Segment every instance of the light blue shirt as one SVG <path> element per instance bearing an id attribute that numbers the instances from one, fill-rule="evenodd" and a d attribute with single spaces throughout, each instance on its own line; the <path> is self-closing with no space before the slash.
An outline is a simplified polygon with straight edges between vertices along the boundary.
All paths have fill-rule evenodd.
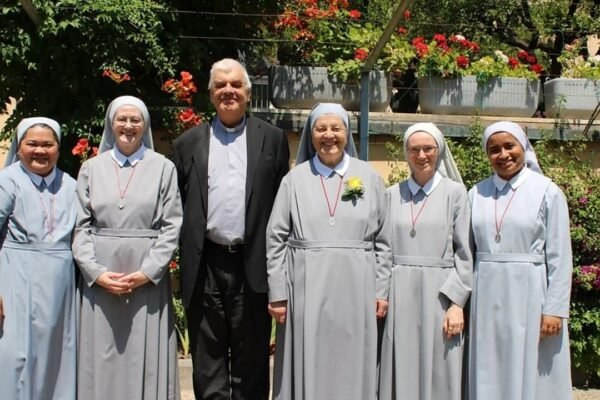
<path id="1" fill-rule="evenodd" d="M 43 177 L 34 173 L 30 171 L 21 164 L 21 166 L 23 170 L 31 180 L 34 184 L 35 186 L 39 188 L 43 180 L 45 183 L 46 187 L 50 187 L 56 177 L 56 167 L 54 167 L 50 173 L 47 176 Z"/>
<path id="2" fill-rule="evenodd" d="M 235 128 L 227 128 L 216 117 L 211 126 L 209 150 L 208 171 L 207 238 L 213 242 L 225 245 L 243 243 L 245 231 L 245 209 L 247 163 L 246 118 Z"/>
<path id="3" fill-rule="evenodd" d="M 325 178 L 329 178 L 334 171 L 337 174 L 342 177 L 344 176 L 348 168 L 350 160 L 350 157 L 345 151 L 342 160 L 333 168 L 331 168 L 322 163 L 317 154 L 313 158 L 313 164 L 316 170 L 319 174 Z"/>
<path id="4" fill-rule="evenodd" d="M 142 143 L 140 148 L 130 155 L 126 156 L 121 153 L 115 145 L 111 150 L 111 157 L 116 161 L 118 165 L 122 168 L 128 160 L 131 166 L 134 166 L 143 158 L 146 148 Z"/>

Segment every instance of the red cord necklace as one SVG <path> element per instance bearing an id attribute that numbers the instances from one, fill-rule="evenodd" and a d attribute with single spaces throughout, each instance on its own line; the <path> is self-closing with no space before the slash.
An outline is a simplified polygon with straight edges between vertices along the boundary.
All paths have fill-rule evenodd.
<path id="1" fill-rule="evenodd" d="M 495 226 L 496 230 L 495 241 L 496 243 L 500 243 L 502 239 L 501 232 L 502 225 L 506 214 L 509 208 L 518 188 L 513 190 L 513 192 L 505 209 L 501 217 L 500 221 L 498 221 L 497 210 L 498 190 L 496 187 L 495 191 L 495 195 L 494 199 L 495 205 Z"/>
<path id="2" fill-rule="evenodd" d="M 127 191 L 130 183 L 135 172 L 135 170 L 137 163 L 134 165 L 132 165 L 132 172 L 130 173 L 125 187 L 124 190 L 121 190 L 120 180 L 119 173 L 119 169 L 116 162 L 115 163 L 115 170 L 117 178 L 118 187 L 120 200 L 118 206 L 120 210 L 124 208 L 124 198 Z"/>
<path id="3" fill-rule="evenodd" d="M 329 225 L 334 227 L 335 223 L 335 214 L 339 200 L 343 180 L 340 176 L 339 186 L 337 192 L 336 199 L 332 209 L 325 186 L 323 177 L 320 175 L 321 184 L 323 192 L 325 196 L 326 201 L 329 214 Z"/>

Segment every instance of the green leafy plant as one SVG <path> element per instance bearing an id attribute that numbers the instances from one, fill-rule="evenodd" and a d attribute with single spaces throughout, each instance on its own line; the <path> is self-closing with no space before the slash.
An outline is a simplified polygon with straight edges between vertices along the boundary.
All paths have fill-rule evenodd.
<path id="1" fill-rule="evenodd" d="M 448 37 L 442 34 L 435 34 L 429 42 L 422 36 L 414 38 L 412 42 L 419 59 L 417 73 L 419 77 L 432 76 L 439 76 L 445 78 L 449 78 L 458 76 L 473 75 L 482 83 L 494 77 L 518 77 L 530 79 L 537 79 L 544 69 L 535 56 L 523 50 L 516 52 L 514 57 L 498 49 L 492 50 L 483 50 L 478 43 L 471 41 L 460 35 L 452 35 Z"/>
<path id="2" fill-rule="evenodd" d="M 349 0 L 295 0 L 285 3 L 285 8 L 272 28 L 263 29 L 263 38 L 277 42 L 275 62 L 290 65 L 324 66 L 329 68 L 329 72 L 343 81 L 358 81 L 362 67 L 383 33 L 383 29 L 377 25 L 363 20 L 361 11 L 350 8 Z M 387 71 L 404 70 L 415 56 L 414 50 L 400 32 L 396 32 L 387 44 L 377 62 L 376 67 Z"/>
<path id="3" fill-rule="evenodd" d="M 558 60 L 561 64 L 562 68 L 561 77 L 570 78 L 582 78 L 596 80 L 600 80 L 600 54 L 595 55 L 585 58 L 582 54 L 582 49 L 584 41 L 580 39 L 576 41 L 571 45 L 566 45 Z"/>
<path id="4" fill-rule="evenodd" d="M 177 250 L 173 259 L 169 265 L 169 276 L 171 280 L 172 297 L 172 301 L 175 317 L 175 325 L 177 333 L 179 348 L 182 358 L 186 358 L 189 357 L 190 351 L 190 342 L 187 318 L 181 297 L 180 287 L 179 250 Z"/>

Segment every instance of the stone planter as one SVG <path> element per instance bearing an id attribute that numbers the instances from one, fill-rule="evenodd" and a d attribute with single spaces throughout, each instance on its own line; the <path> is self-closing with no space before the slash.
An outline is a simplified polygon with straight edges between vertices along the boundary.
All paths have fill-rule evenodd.
<path id="1" fill-rule="evenodd" d="M 584 119 L 588 120 L 595 108 L 600 102 L 600 81 L 580 78 L 557 78 L 544 83 L 544 93 L 546 116 L 553 118 L 558 117 L 563 118 Z"/>
<path id="2" fill-rule="evenodd" d="M 524 78 L 508 78 L 504 77 L 494 78 L 483 84 L 479 84 L 474 76 L 466 76 L 453 78 L 429 77 L 419 78 L 419 102 L 421 113 L 456 115 L 474 115 L 472 114 L 509 117 L 531 117 L 536 111 L 539 102 L 540 82 L 536 80 L 532 81 Z"/>
<path id="3" fill-rule="evenodd" d="M 310 109 L 319 102 L 329 102 L 340 103 L 347 111 L 359 111 L 360 105 L 360 88 L 358 84 L 347 84 L 328 74 L 326 67 L 293 66 L 272 66 L 269 71 L 269 91 L 271 103 L 277 108 L 294 109 Z M 392 85 L 390 75 L 381 71 L 372 71 L 370 77 L 370 111 L 384 112 L 390 102 Z"/>

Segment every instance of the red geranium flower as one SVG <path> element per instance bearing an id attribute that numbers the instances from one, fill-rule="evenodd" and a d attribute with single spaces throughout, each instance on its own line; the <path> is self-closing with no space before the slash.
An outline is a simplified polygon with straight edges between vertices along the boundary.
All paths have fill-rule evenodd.
<path id="1" fill-rule="evenodd" d="M 438 46 L 446 43 L 446 37 L 442 34 L 436 34 L 433 36 L 433 40 L 437 42 Z"/>
<path id="2" fill-rule="evenodd" d="M 358 48 L 355 52 L 354 58 L 358 60 L 362 61 L 368 58 L 369 54 L 370 53 L 366 50 L 362 48 Z"/>
<path id="3" fill-rule="evenodd" d="M 409 9 L 408 9 L 404 11 L 404 20 L 408 21 L 409 20 L 411 19 L 411 13 Z"/>
<path id="4" fill-rule="evenodd" d="M 468 67 L 470 62 L 469 58 L 465 56 L 461 55 L 456 57 L 456 65 L 457 63 L 458 67 L 463 68 L 463 69 Z"/>
<path id="5" fill-rule="evenodd" d="M 406 35 L 408 31 L 405 27 L 400 27 L 397 29 L 397 33 L 400 35 Z"/>
<path id="6" fill-rule="evenodd" d="M 509 57 L 508 62 L 509 67 L 514 68 L 512 69 L 516 68 L 520 64 L 519 60 L 513 57 Z"/>
<path id="7" fill-rule="evenodd" d="M 529 66 L 529 69 L 539 75 L 544 71 L 543 67 L 539 64 L 534 64 Z"/>
<path id="8" fill-rule="evenodd" d="M 531 65 L 536 64 L 537 62 L 537 58 L 533 55 L 528 55 L 526 62 Z"/>
<path id="9" fill-rule="evenodd" d="M 349 10 L 349 14 L 350 18 L 355 19 L 360 19 L 361 17 L 361 12 L 355 9 L 354 9 L 350 11 Z"/>
<path id="10" fill-rule="evenodd" d="M 527 59 L 529 55 L 529 54 L 527 51 L 523 50 L 520 51 L 519 51 L 517 55 L 518 59 L 522 62 L 527 62 Z"/>

